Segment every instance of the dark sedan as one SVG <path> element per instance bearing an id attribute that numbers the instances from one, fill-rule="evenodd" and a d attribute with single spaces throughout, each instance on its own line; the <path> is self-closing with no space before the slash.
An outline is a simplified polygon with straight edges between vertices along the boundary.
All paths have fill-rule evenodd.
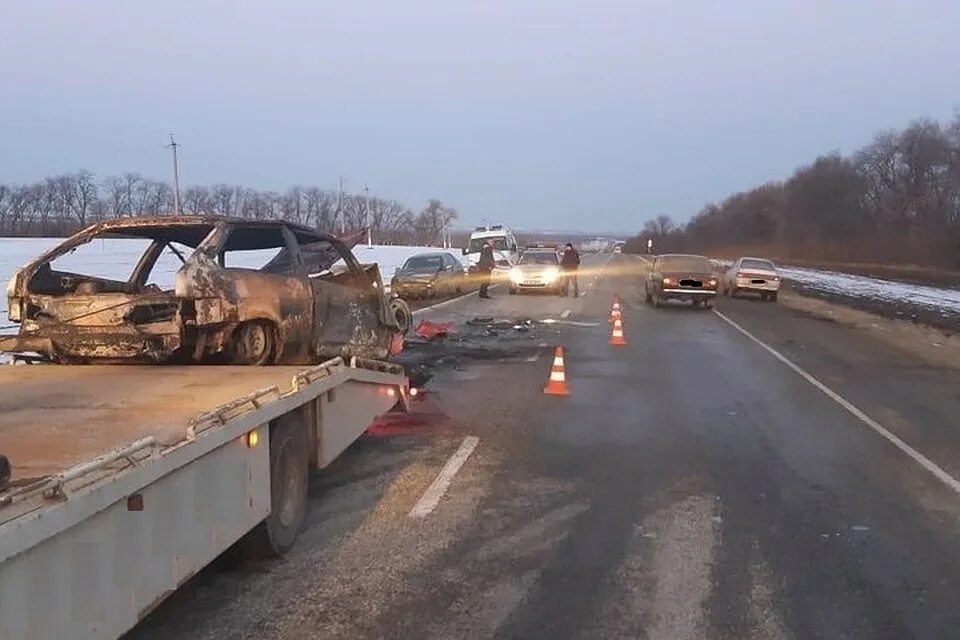
<path id="1" fill-rule="evenodd" d="M 413 255 L 397 270 L 391 282 L 392 292 L 401 298 L 438 297 L 462 292 L 466 287 L 466 272 L 463 266 L 452 254 L 444 252 Z"/>
<path id="2" fill-rule="evenodd" d="M 668 300 L 682 300 L 691 301 L 694 307 L 710 308 L 711 301 L 717 294 L 718 280 L 710 260 L 702 256 L 679 254 L 657 256 L 652 266 L 645 285 L 646 301 L 658 307 Z"/>

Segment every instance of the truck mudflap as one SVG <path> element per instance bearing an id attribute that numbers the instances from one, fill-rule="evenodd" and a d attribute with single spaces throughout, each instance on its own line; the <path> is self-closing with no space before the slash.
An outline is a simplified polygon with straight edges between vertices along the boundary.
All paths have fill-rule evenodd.
<path id="1" fill-rule="evenodd" d="M 378 415 L 406 402 L 408 381 L 399 365 L 355 358 L 348 363 L 340 358 L 295 373 L 288 390 L 271 385 L 202 413 L 185 425 L 182 439 L 164 445 L 151 436 L 122 446 L 60 473 L 0 488 L 0 638 L 31 638 L 114 639 L 125 633 L 174 590 L 267 517 L 271 507 L 269 437 L 270 423 L 295 411 L 309 432 L 313 467 L 323 468 L 360 436 Z"/>

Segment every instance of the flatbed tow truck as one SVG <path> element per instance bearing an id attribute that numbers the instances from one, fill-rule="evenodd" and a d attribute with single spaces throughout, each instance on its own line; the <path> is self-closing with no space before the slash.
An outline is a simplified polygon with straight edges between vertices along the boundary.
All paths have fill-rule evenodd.
<path id="1" fill-rule="evenodd" d="M 372 360 L 337 358 L 313 367 L 279 366 L 264 367 L 115 365 L 65 366 L 52 365 L 0 366 L 0 453 L 10 459 L 12 479 L 0 488 L 0 637 L 4 640 L 68 638 L 72 640 L 118 638 L 182 584 L 237 541 L 256 555 L 280 555 L 292 546 L 305 516 L 309 470 L 325 468 L 365 431 L 378 415 L 406 408 L 410 385 L 401 366 Z"/>

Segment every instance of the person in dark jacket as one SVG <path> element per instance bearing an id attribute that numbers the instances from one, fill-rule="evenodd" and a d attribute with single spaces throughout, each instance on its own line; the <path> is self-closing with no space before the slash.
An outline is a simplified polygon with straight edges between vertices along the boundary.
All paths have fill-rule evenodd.
<path id="1" fill-rule="evenodd" d="M 578 284 L 577 271 L 580 264 L 580 255 L 571 243 L 566 243 L 564 251 L 561 260 L 561 271 L 564 279 L 563 286 L 563 297 L 569 295 L 569 289 L 572 280 L 574 292 L 574 297 L 579 297 L 579 288 Z"/>
<path id="2" fill-rule="evenodd" d="M 488 291 L 492 271 L 495 265 L 495 260 L 493 252 L 493 247 L 490 242 L 486 242 L 482 248 L 480 257 L 477 264 L 477 269 L 480 280 L 479 298 L 490 298 Z"/>

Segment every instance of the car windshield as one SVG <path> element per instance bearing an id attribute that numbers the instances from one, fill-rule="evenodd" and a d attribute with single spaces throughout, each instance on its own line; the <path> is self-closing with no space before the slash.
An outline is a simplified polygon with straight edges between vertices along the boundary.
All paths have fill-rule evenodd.
<path id="1" fill-rule="evenodd" d="M 679 271 L 688 272 L 707 273 L 712 271 L 712 267 L 710 261 L 705 258 L 697 256 L 671 256 L 662 258 L 662 269 L 665 271 Z"/>
<path id="2" fill-rule="evenodd" d="M 403 266 L 403 270 L 415 271 L 422 270 L 436 270 L 441 268 L 443 261 L 442 257 L 437 255 L 433 255 L 429 256 L 416 256 L 408 259 Z"/>
<path id="3" fill-rule="evenodd" d="M 748 269 L 753 269 L 773 271 L 775 267 L 773 263 L 767 260 L 755 259 L 743 259 L 741 262 L 741 268 Z"/>
<path id="4" fill-rule="evenodd" d="M 558 265 L 558 258 L 554 252 L 529 252 L 523 254 L 519 260 L 519 264 L 534 265 Z"/>
<path id="5" fill-rule="evenodd" d="M 472 238 L 469 243 L 468 249 L 468 253 L 477 253 L 481 251 L 485 242 L 492 242 L 495 250 L 502 251 L 507 251 L 508 249 L 506 238 L 501 236 L 502 237 L 486 238 Z"/>

